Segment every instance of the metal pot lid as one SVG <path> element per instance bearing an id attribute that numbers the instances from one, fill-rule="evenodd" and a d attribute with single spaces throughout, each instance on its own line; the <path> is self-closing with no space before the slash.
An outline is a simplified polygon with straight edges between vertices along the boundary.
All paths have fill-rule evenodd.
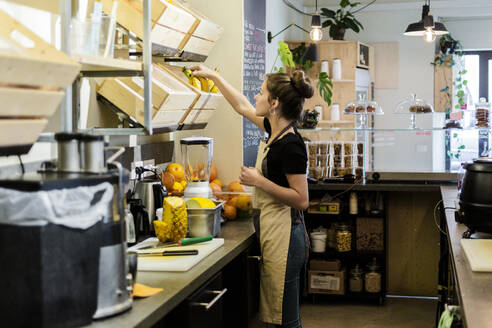
<path id="1" fill-rule="evenodd" d="M 463 166 L 467 171 L 482 172 L 492 172 L 492 158 L 477 158 L 479 159 L 474 159 L 473 162 L 469 162 L 463 165 Z"/>

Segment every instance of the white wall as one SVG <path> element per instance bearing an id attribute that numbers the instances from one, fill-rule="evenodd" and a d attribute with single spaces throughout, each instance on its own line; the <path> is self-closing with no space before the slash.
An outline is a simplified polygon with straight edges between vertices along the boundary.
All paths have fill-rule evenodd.
<path id="1" fill-rule="evenodd" d="M 409 123 L 408 116 L 392 114 L 395 106 L 411 93 L 416 93 L 419 97 L 433 103 L 433 68 L 430 64 L 433 60 L 435 44 L 424 42 L 422 38 L 402 35 L 408 24 L 420 20 L 422 3 L 402 3 L 398 4 L 390 4 L 372 5 L 356 15 L 357 19 L 363 24 L 364 28 L 358 35 L 352 31 L 347 31 L 345 39 L 350 40 L 359 40 L 365 42 L 399 42 L 399 84 L 397 89 L 375 89 L 375 100 L 379 102 L 385 112 L 384 116 L 378 116 L 375 120 L 377 128 L 407 128 Z M 442 169 L 444 164 L 437 159 L 443 160 L 444 153 L 443 144 L 443 134 L 436 131 L 433 135 L 420 132 L 381 132 L 376 134 L 376 140 L 383 146 L 375 149 L 375 169 L 379 171 L 429 171 Z M 476 49 L 492 48 L 492 36 L 490 20 L 476 20 L 481 16 L 490 16 L 492 12 L 492 3 L 476 1 L 442 1 L 431 3 L 431 13 L 436 17 L 470 17 L 467 21 L 451 22 L 445 24 L 453 36 L 461 41 L 464 47 Z M 417 116 L 417 126 L 422 128 L 441 127 L 443 123 L 444 115 L 440 114 Z M 328 31 L 325 29 L 325 38 L 328 39 Z"/>

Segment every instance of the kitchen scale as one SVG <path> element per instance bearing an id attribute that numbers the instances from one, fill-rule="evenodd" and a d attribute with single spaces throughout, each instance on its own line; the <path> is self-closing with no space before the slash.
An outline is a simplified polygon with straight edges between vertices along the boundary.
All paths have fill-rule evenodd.
<path id="1" fill-rule="evenodd" d="M 180 140 L 182 157 L 187 185 L 184 191 L 184 196 L 185 200 L 195 197 L 203 197 L 209 199 L 213 195 L 209 185 L 209 181 L 213 152 L 213 139 L 206 137 L 188 137 Z"/>

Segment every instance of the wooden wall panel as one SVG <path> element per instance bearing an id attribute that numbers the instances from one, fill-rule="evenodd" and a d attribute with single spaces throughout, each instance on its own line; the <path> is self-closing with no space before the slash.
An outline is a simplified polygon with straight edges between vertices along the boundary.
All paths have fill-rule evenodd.
<path id="1" fill-rule="evenodd" d="M 388 208 L 388 238 L 387 242 L 388 252 L 388 294 L 399 295 L 424 296 L 437 296 L 437 285 L 439 254 L 439 232 L 434 222 L 433 213 L 434 206 L 440 199 L 439 193 L 427 192 L 418 193 L 412 192 L 394 192 L 389 195 Z"/>
<path id="2" fill-rule="evenodd" d="M 399 73 L 399 47 L 398 42 L 385 42 L 383 43 L 374 43 L 370 44 L 374 47 L 374 76 L 375 88 L 384 89 L 398 89 Z"/>
<path id="3" fill-rule="evenodd" d="M 452 104 L 451 103 L 452 97 L 448 97 L 448 92 L 451 96 L 453 93 L 453 71 L 452 67 L 445 65 L 436 65 L 434 69 L 434 108 L 435 112 L 445 112 L 447 108 L 451 108 Z"/>

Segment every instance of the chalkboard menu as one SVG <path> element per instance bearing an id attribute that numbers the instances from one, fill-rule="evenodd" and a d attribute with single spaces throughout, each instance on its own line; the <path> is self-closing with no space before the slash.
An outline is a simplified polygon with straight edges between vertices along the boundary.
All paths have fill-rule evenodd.
<path id="1" fill-rule="evenodd" d="M 243 65 L 243 93 L 254 106 L 254 97 L 259 91 L 265 76 L 265 55 L 266 39 L 265 35 L 266 23 L 266 0 L 244 0 L 244 42 Z M 255 166 L 258 147 L 260 141 L 264 136 L 264 132 L 246 118 L 243 118 L 243 166 Z"/>

